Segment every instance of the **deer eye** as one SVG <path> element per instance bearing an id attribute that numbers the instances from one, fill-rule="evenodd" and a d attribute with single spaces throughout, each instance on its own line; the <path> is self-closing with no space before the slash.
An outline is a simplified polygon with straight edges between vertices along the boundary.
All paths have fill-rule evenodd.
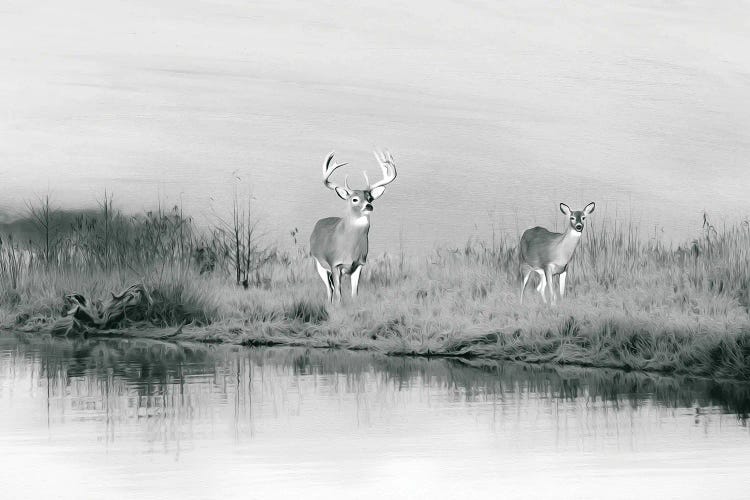
<path id="1" fill-rule="evenodd" d="M 584 220 L 587 218 L 584 216 L 583 215 L 581 219 Z"/>
<path id="2" fill-rule="evenodd" d="M 358 203 L 359 201 L 359 199 L 357 198 L 353 198 L 351 199 L 352 203 Z"/>
<path id="3" fill-rule="evenodd" d="M 570 217 L 571 222 L 572 221 L 575 221 L 575 217 Z"/>

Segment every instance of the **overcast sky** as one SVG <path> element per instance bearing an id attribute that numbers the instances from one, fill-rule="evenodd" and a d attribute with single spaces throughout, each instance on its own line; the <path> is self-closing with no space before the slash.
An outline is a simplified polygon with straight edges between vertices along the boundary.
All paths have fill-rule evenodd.
<path id="1" fill-rule="evenodd" d="M 370 150 L 388 146 L 399 164 L 399 178 L 376 204 L 371 235 L 375 251 L 396 250 L 399 240 L 410 247 L 462 242 L 471 235 L 488 236 L 492 228 L 513 236 L 528 225 L 560 222 L 559 201 L 579 208 L 593 199 L 599 217 L 625 214 L 651 235 L 655 229 L 682 238 L 696 234 L 704 208 L 718 220 L 735 220 L 749 215 L 750 153 L 750 8 L 746 2 L 681 2 L 575 3 L 471 1 L 397 2 L 99 1 L 0 1 L 0 170 L 3 180 L 0 210 L 17 214 L 26 200 L 49 192 L 60 207 L 92 206 L 107 188 L 119 206 L 132 211 L 182 201 L 186 210 L 205 220 L 226 212 L 233 189 L 253 191 L 255 207 L 268 223 L 269 233 L 280 240 L 295 226 L 305 239 L 317 218 L 340 214 L 343 203 L 321 184 L 321 162 L 334 149 L 356 183 L 363 167 L 375 178 L 379 173 Z"/>

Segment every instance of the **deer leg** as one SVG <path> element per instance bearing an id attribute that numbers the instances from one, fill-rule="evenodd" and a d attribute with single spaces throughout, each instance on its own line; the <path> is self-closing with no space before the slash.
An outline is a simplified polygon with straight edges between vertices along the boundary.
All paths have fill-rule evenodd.
<path id="1" fill-rule="evenodd" d="M 545 274 L 546 280 L 549 286 L 548 287 L 550 291 L 550 299 L 553 306 L 556 304 L 556 291 L 554 286 L 553 279 L 552 269 L 548 266 L 545 270 Z"/>
<path id="2" fill-rule="evenodd" d="M 332 298 L 332 290 L 331 273 L 320 264 L 316 258 L 315 260 L 316 266 L 318 273 L 325 284 L 326 288 L 328 302 L 331 302 Z"/>
<path id="3" fill-rule="evenodd" d="M 332 268 L 332 279 L 333 297 L 333 301 L 341 303 L 341 281 L 342 271 L 340 266 Z"/>
<path id="4" fill-rule="evenodd" d="M 523 272 L 523 282 L 520 297 L 520 303 L 523 304 L 524 292 L 531 273 L 534 271 L 529 267 L 523 269 L 522 274 Z"/>
<path id="5" fill-rule="evenodd" d="M 565 291 L 565 287 L 566 277 L 567 271 L 564 271 L 559 275 L 559 279 L 560 283 L 559 282 L 560 290 L 560 297 L 562 298 L 564 295 Z"/>
<path id="6" fill-rule="evenodd" d="M 539 275 L 540 279 L 539 283 L 536 288 L 536 289 L 540 294 L 545 304 L 547 303 L 545 292 L 546 286 L 546 278 L 544 273 L 540 268 L 534 271 Z"/>
<path id="7" fill-rule="evenodd" d="M 361 270 L 362 272 L 362 265 L 359 265 L 351 275 L 351 294 L 352 298 L 356 297 L 358 293 L 358 286 Z"/>

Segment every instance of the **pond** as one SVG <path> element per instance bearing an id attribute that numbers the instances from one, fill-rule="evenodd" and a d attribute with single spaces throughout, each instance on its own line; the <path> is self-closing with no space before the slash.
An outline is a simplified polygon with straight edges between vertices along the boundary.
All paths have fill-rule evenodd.
<path id="1" fill-rule="evenodd" d="M 159 341 L 95 339 L 70 340 L 6 334 L 0 336 L 0 470 L 4 498 L 305 498 L 480 497 L 663 497 L 744 497 L 748 488 L 750 385 L 600 370 L 556 369 L 490 361 L 400 358 L 358 352 L 164 343 Z"/>

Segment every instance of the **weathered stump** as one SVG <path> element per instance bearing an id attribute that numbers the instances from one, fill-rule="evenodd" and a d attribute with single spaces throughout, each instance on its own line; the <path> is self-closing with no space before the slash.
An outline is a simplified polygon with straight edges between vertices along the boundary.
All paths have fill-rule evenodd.
<path id="1" fill-rule="evenodd" d="M 64 296 L 63 317 L 58 320 L 52 328 L 52 333 L 56 335 L 66 335 L 99 332 L 121 327 L 126 323 L 146 320 L 153 300 L 143 284 L 137 283 L 117 294 L 112 293 L 110 298 L 104 301 L 99 300 L 89 301 L 81 293 L 71 293 Z"/>

